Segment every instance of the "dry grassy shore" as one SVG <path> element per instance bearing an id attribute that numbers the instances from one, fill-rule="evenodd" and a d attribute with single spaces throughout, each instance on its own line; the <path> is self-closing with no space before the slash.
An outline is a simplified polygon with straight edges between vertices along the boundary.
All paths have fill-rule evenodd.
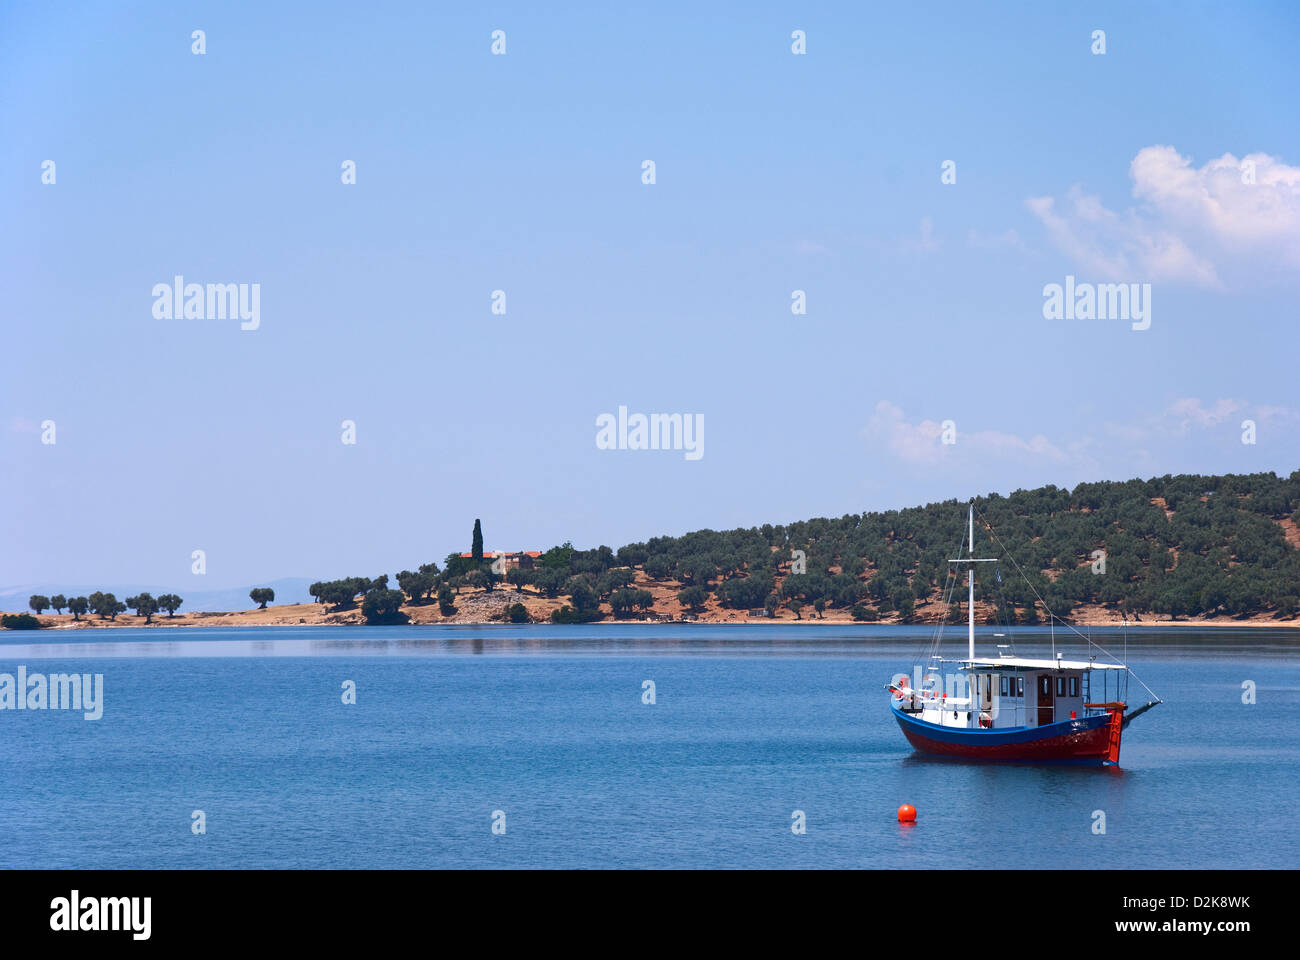
<path id="1" fill-rule="evenodd" d="M 360 625 L 364 623 L 359 604 L 339 611 L 313 602 L 227 612 L 179 612 L 173 617 L 157 613 L 148 625 L 143 617 L 128 613 L 111 620 L 84 614 L 78 621 L 70 614 L 43 614 L 38 618 L 50 629 L 94 629 L 130 627 L 229 627 L 319 625 Z M 504 621 L 506 608 L 521 602 L 535 622 L 549 622 L 551 612 L 566 604 L 567 598 L 548 599 L 532 592 L 498 588 L 491 591 L 462 589 L 456 599 L 456 611 L 449 616 L 441 615 L 437 602 L 403 605 L 402 610 L 413 624 L 484 624 Z M 749 615 L 746 611 L 721 608 L 712 596 L 703 611 L 692 615 L 675 600 L 679 586 L 674 582 L 641 581 L 636 586 L 651 590 L 656 600 L 651 613 L 614 621 L 608 614 L 601 624 L 678 621 L 687 616 L 699 623 L 809 625 L 853 624 L 847 609 L 827 609 L 823 618 L 806 606 L 800 620 L 783 607 L 774 618 Z M 1180 627 L 1209 626 L 1300 628 L 1300 616 L 1282 620 L 1269 613 L 1243 618 L 1225 616 L 1184 618 L 1175 621 L 1147 615 L 1129 621 L 1131 625 Z M 918 604 L 912 624 L 934 624 L 945 618 L 951 623 L 964 622 L 964 604 L 949 610 L 940 602 Z M 1123 620 L 1115 612 L 1099 607 L 1083 607 L 1075 609 L 1072 623 L 1085 626 L 1120 626 Z M 976 605 L 978 623 L 995 623 L 993 606 Z M 884 624 L 900 623 L 896 615 L 887 615 L 877 622 Z"/>

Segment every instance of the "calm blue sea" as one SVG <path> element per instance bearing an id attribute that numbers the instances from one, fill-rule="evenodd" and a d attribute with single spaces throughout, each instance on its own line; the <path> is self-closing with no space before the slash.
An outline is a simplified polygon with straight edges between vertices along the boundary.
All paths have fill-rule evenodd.
<path id="1" fill-rule="evenodd" d="M 330 627 L 83 631 L 52 636 L 7 633 L 0 642 L 0 671 L 103 673 L 104 716 L 89 722 L 79 713 L 0 710 L 0 868 L 683 867 L 768 868 L 941 867 L 1083 868 L 1300 867 L 1300 647 L 1294 631 L 1260 629 L 1129 630 L 1128 658 L 1135 671 L 1166 701 L 1127 728 L 1120 769 L 986 765 L 927 760 L 913 754 L 891 717 L 883 684 L 910 665 L 931 634 L 921 628 L 595 625 L 584 627 Z M 1043 631 L 1015 630 L 1020 655 L 1044 655 L 1049 641 Z M 906 801 L 920 812 L 915 827 L 899 826 L 895 810 Z M 1116 631 L 1091 633 L 1115 653 L 1124 648 Z M 345 680 L 356 683 L 356 705 L 340 702 Z M 1244 680 L 1256 684 L 1256 704 L 1242 704 Z M 645 680 L 655 682 L 656 704 L 642 704 Z M 204 811 L 206 835 L 191 830 L 194 810 Z M 791 833 L 796 809 L 806 816 L 807 833 Z M 493 811 L 504 812 L 505 834 L 493 834 Z M 1093 833 L 1097 810 L 1105 812 L 1106 834 Z M 954 633 L 949 655 L 961 655 L 962 639 Z"/>

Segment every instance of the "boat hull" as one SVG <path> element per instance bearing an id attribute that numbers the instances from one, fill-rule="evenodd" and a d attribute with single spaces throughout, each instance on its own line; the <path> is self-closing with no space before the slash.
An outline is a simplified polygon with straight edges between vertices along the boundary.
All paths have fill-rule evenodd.
<path id="1" fill-rule="evenodd" d="M 1008 729 L 966 729 L 940 726 L 909 715 L 891 703 L 891 708 L 902 731 L 914 748 L 925 754 L 970 760 L 1013 762 L 1072 763 L 1113 765 L 1118 763 L 1123 712 L 1062 721 L 1037 727 L 1023 727 Z"/>

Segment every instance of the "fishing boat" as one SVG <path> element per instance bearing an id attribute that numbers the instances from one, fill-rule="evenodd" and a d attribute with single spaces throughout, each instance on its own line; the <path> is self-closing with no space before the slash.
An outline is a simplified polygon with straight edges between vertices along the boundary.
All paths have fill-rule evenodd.
<path id="1" fill-rule="evenodd" d="M 1052 655 L 1048 658 L 1022 658 L 1010 643 L 997 645 L 997 656 L 975 656 L 975 571 L 978 564 L 998 563 L 998 558 L 975 558 L 975 513 L 973 501 L 968 512 L 966 555 L 950 561 L 949 598 L 964 566 L 968 583 L 968 647 L 965 659 L 947 660 L 938 655 L 943 625 L 938 626 L 928 669 L 914 668 L 914 682 L 904 673 L 887 685 L 893 714 L 909 743 L 920 753 L 971 760 L 1118 765 L 1123 732 L 1132 720 L 1163 701 L 1147 688 L 1153 699 L 1127 713 L 1130 672 L 1127 662 L 1097 659 L 1106 652 L 1079 633 L 1097 652 L 1086 660 L 1067 659 L 1055 649 L 1055 618 L 1047 611 L 1052 631 Z M 955 670 L 945 685 L 944 667 Z"/>

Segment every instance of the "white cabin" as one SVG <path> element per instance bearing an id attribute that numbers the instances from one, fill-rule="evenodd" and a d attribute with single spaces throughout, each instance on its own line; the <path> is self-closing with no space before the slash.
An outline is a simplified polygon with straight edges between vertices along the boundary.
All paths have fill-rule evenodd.
<path id="1" fill-rule="evenodd" d="M 981 727 L 994 729 L 1031 728 L 1082 717 L 1091 713 L 1085 705 L 1109 699 L 1109 691 L 1097 690 L 1094 695 L 1091 673 L 1096 670 L 1124 670 L 1122 665 L 1063 660 L 1031 660 L 1005 655 L 993 660 L 959 661 L 967 675 L 969 695 L 965 697 L 949 696 L 933 689 L 918 691 L 904 703 L 903 709 L 920 717 L 924 721 L 947 727 L 966 728 Z"/>

